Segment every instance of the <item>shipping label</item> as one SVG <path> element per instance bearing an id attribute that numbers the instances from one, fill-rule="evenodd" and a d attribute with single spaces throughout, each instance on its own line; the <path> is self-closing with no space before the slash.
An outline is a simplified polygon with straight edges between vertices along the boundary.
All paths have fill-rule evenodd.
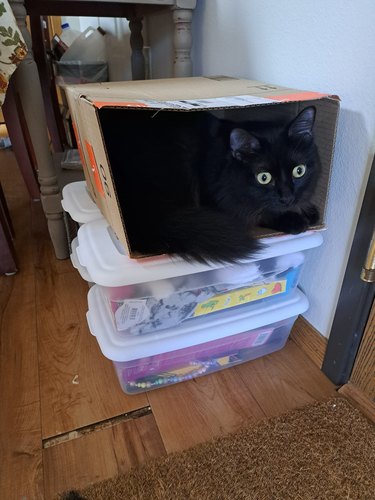
<path id="1" fill-rule="evenodd" d="M 147 300 L 137 300 L 125 300 L 119 308 L 115 312 L 115 320 L 117 328 L 119 331 L 125 330 L 141 322 L 149 317 L 150 312 L 147 306 Z"/>

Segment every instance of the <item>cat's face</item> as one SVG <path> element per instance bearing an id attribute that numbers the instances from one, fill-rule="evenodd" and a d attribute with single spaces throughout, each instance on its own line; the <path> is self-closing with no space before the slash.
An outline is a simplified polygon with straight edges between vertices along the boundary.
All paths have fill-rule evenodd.
<path id="1" fill-rule="evenodd" d="M 249 195 L 253 202 L 257 201 L 262 204 L 266 204 L 269 209 L 284 210 L 292 207 L 297 204 L 310 193 L 315 185 L 317 175 L 316 148 L 313 138 L 312 132 L 315 116 L 315 108 L 307 107 L 297 117 L 284 128 L 276 130 L 270 130 L 264 134 L 256 135 L 243 129 L 238 128 L 231 130 L 230 139 L 231 153 L 237 166 L 241 168 Z"/>

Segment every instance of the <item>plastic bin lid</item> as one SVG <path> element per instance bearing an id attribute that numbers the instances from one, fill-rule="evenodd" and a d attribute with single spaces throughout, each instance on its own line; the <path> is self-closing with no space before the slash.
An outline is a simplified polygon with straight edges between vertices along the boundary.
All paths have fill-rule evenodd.
<path id="1" fill-rule="evenodd" d="M 98 286 L 94 285 L 88 293 L 88 300 L 89 310 L 87 314 L 87 319 L 90 331 L 96 338 L 103 354 L 110 360 L 120 362 L 133 360 L 181 349 L 270 325 L 279 321 L 295 317 L 308 309 L 308 300 L 301 291 L 297 289 L 286 298 L 276 298 L 262 304 L 242 306 L 232 311 L 222 311 L 215 314 L 189 320 L 176 327 L 158 331 L 141 336 L 135 336 L 129 333 L 118 332 L 115 327 L 108 306 Z"/>
<path id="2" fill-rule="evenodd" d="M 85 181 L 79 181 L 77 182 L 69 183 L 62 189 L 62 198 L 61 203 L 64 210 L 69 213 L 72 219 L 77 222 L 83 224 L 103 217 L 99 209 L 89 195 L 87 189 Z"/>
<path id="3" fill-rule="evenodd" d="M 82 225 L 78 232 L 78 241 L 77 256 L 81 265 L 86 268 L 93 281 L 102 286 L 115 287 L 147 282 L 192 274 L 217 268 L 224 267 L 224 265 L 216 264 L 202 264 L 195 262 L 187 262 L 180 258 L 166 255 L 149 258 L 131 259 L 104 218 Z M 254 257 L 245 262 L 251 262 L 262 259 L 274 257 L 301 251 L 319 246 L 323 240 L 321 233 L 312 231 L 296 235 L 289 235 L 267 238 L 260 240 L 267 246 Z"/>
<path id="4" fill-rule="evenodd" d="M 70 258 L 73 266 L 79 273 L 82 278 L 88 282 L 92 282 L 91 276 L 89 274 L 87 270 L 87 269 L 80 265 L 77 255 L 78 238 L 77 237 L 72 240 L 71 245 L 71 251 Z"/>

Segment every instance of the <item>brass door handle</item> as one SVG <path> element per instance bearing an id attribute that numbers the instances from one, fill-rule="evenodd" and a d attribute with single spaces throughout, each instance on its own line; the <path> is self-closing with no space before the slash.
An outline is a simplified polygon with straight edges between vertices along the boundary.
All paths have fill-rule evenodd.
<path id="1" fill-rule="evenodd" d="M 374 230 L 370 245 L 368 251 L 366 259 L 361 272 L 360 277 L 363 281 L 370 282 L 375 282 L 375 232 Z"/>

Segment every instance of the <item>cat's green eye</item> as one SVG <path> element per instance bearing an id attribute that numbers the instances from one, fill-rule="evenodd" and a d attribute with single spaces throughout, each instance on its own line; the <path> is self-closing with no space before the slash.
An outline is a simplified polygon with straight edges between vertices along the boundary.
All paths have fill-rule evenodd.
<path id="1" fill-rule="evenodd" d="M 257 174 L 256 178 L 259 183 L 265 185 L 270 183 L 272 179 L 272 175 L 268 172 L 262 172 L 258 174 Z"/>
<path id="2" fill-rule="evenodd" d="M 302 177 L 305 173 L 306 171 L 306 167 L 304 164 L 300 164 L 293 168 L 293 169 L 292 173 L 293 177 L 298 178 Z"/>

